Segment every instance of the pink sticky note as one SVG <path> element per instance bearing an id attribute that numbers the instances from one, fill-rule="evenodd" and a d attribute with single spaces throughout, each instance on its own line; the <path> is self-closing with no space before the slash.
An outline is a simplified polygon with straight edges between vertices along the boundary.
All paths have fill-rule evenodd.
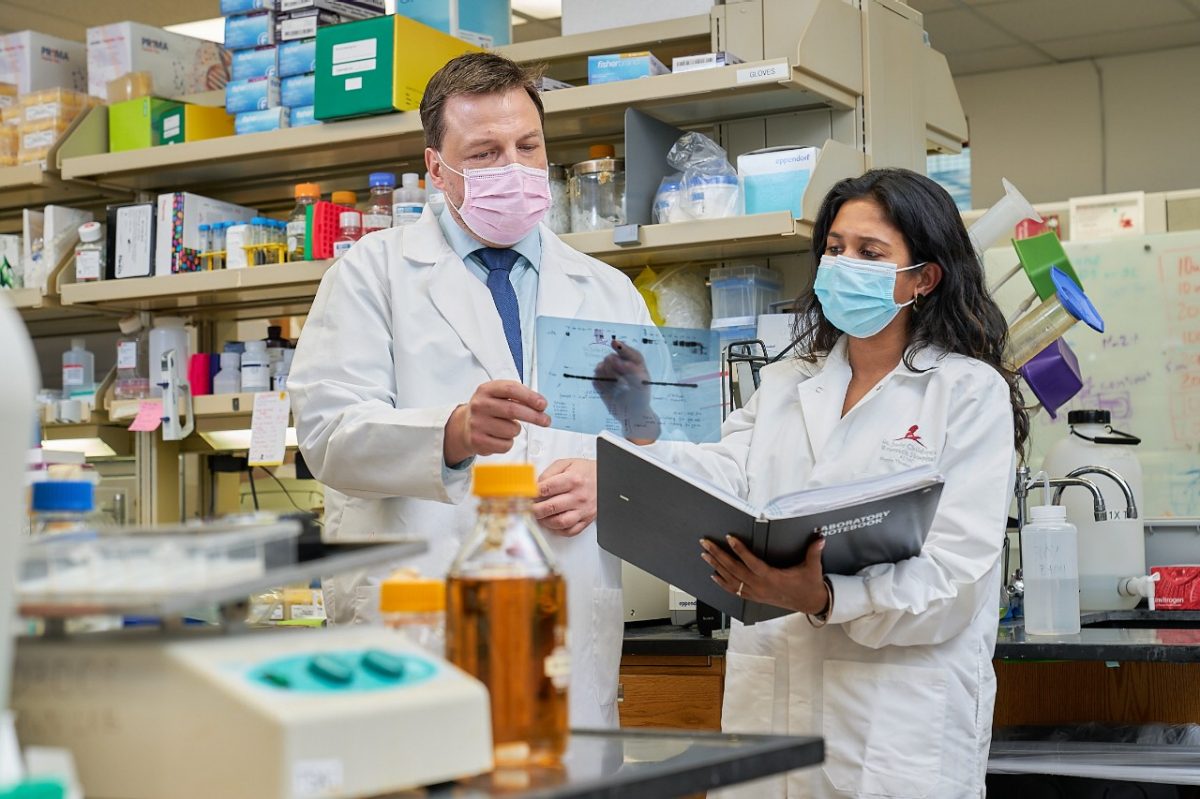
<path id="1" fill-rule="evenodd" d="M 134 432 L 151 432 L 159 428 L 162 422 L 162 403 L 158 400 L 141 400 L 139 405 L 137 414 L 128 429 Z"/>

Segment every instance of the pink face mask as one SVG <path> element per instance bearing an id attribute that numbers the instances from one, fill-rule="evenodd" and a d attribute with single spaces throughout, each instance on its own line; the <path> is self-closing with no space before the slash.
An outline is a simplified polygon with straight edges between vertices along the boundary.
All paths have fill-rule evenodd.
<path id="1" fill-rule="evenodd" d="M 464 178 L 465 186 L 462 206 L 456 209 L 465 224 L 479 239 L 506 246 L 517 243 L 531 232 L 543 218 L 550 204 L 550 195 L 547 170 L 534 168 L 515 163 L 501 167 L 470 169 L 460 172 L 450 167 L 438 154 L 439 159 L 447 169 Z"/>

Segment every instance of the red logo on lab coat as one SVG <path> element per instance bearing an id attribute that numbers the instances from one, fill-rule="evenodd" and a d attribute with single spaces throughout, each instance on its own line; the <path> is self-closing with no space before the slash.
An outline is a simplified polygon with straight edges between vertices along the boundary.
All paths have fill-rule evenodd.
<path id="1" fill-rule="evenodd" d="M 918 434 L 919 425 L 913 425 L 908 430 L 904 436 L 896 439 L 896 441 L 912 441 L 925 448 L 921 438 Z"/>

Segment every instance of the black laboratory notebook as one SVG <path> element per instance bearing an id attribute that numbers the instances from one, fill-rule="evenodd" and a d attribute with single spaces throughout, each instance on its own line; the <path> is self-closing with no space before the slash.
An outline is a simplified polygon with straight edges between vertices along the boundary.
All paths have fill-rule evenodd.
<path id="1" fill-rule="evenodd" d="M 808 490 L 780 497 L 758 510 L 732 494 L 678 470 L 635 445 L 604 432 L 597 441 L 598 507 L 598 542 L 602 548 L 748 625 L 786 615 L 793 611 L 742 599 L 720 588 L 711 578 L 712 570 L 701 558 L 700 537 L 721 541 L 727 532 L 737 536 L 759 557 L 778 568 L 801 563 L 810 541 L 819 534 L 827 539 L 821 558 L 826 574 L 852 575 L 873 564 L 898 562 L 918 555 L 934 518 L 944 481 L 933 467 L 923 467 L 839 485 Z"/>

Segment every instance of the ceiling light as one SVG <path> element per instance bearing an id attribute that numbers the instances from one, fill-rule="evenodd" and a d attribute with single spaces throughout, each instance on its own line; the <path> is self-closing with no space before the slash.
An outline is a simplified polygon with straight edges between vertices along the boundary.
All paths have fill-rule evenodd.
<path id="1" fill-rule="evenodd" d="M 222 44 L 224 43 L 225 21 L 223 17 L 176 24 L 165 26 L 165 30 L 175 33 Z"/>

